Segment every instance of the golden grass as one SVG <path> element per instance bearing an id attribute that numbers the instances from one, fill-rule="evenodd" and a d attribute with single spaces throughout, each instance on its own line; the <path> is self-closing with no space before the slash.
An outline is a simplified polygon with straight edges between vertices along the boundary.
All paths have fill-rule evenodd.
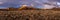
<path id="1" fill-rule="evenodd" d="M 48 10 L 24 10 L 20 11 L 0 11 L 0 20 L 60 20 L 60 11 Z"/>

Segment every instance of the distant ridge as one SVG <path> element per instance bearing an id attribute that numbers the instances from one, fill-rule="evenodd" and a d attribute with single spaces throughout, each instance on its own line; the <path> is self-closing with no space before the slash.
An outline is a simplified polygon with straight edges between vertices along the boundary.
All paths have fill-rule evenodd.
<path id="1" fill-rule="evenodd" d="M 24 10 L 39 10 L 39 9 L 31 7 L 22 7 L 24 8 L 19 9 L 21 8 L 9 8 L 9 11 L 13 11 Z"/>
<path id="2" fill-rule="evenodd" d="M 0 9 L 0 11 L 9 11 L 9 8 L 5 8 L 7 9 Z"/>
<path id="3" fill-rule="evenodd" d="M 30 7 L 25 7 L 21 8 L 14 8 L 4 9 L 0 9 L 0 11 L 16 11 L 27 10 L 49 10 L 60 11 L 60 8 L 56 8 L 50 9 L 42 9 Z"/>
<path id="4" fill-rule="evenodd" d="M 60 8 L 54 8 L 50 10 L 60 11 Z"/>

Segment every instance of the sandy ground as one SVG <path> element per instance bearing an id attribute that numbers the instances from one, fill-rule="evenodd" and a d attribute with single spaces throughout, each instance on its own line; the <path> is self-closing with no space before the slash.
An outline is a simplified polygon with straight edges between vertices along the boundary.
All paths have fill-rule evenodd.
<path id="1" fill-rule="evenodd" d="M 0 20 L 60 20 L 60 11 L 48 10 L 24 10 L 20 11 L 0 11 Z"/>

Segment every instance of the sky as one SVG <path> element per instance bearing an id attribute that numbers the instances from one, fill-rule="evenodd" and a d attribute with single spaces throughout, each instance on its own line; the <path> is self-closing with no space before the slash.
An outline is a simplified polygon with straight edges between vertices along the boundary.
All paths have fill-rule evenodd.
<path id="1" fill-rule="evenodd" d="M 58 2 L 57 5 L 60 5 L 60 0 L 0 0 L 0 8 L 4 7 L 7 8 L 11 7 L 16 8 L 18 8 L 22 6 L 20 5 L 25 5 L 23 4 L 30 6 L 31 6 L 32 3 L 33 7 L 38 8 L 43 8 L 44 7 L 44 3 L 51 3 L 52 4 L 54 2 Z"/>

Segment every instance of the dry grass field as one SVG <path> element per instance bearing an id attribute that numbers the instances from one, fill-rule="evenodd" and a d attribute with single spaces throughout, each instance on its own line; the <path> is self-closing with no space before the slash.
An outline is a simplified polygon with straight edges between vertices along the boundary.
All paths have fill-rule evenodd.
<path id="1" fill-rule="evenodd" d="M 0 11 L 0 20 L 60 20 L 60 11 L 50 10 L 24 10 L 20 11 Z"/>

